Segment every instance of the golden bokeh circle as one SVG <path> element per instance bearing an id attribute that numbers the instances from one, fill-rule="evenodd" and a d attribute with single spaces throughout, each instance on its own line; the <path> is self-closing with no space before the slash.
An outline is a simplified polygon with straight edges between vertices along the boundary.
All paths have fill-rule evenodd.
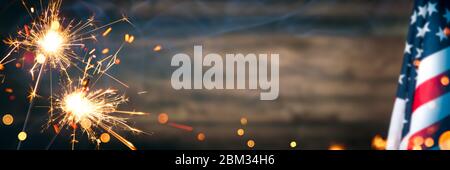
<path id="1" fill-rule="evenodd" d="M 110 140 L 111 139 L 109 134 L 108 133 L 104 133 L 100 135 L 100 141 L 103 143 L 108 143 Z"/>
<path id="2" fill-rule="evenodd" d="M 7 114 L 3 116 L 2 119 L 3 124 L 8 126 L 12 124 L 14 121 L 14 119 L 12 115 L 11 114 Z"/>
<path id="3" fill-rule="evenodd" d="M 92 125 L 92 123 L 89 119 L 85 118 L 86 119 L 82 119 L 80 123 L 80 124 L 83 129 L 90 129 Z"/>
<path id="4" fill-rule="evenodd" d="M 424 144 L 424 138 L 421 136 L 417 136 L 413 138 L 413 142 L 414 146 L 419 146 L 423 144 Z"/>
<path id="5" fill-rule="evenodd" d="M 430 148 L 431 147 L 434 145 L 434 141 L 433 138 L 429 137 L 427 138 L 426 138 L 424 143 L 426 147 Z"/>
<path id="6" fill-rule="evenodd" d="M 248 140 L 247 142 L 247 146 L 250 148 L 254 148 L 255 146 L 255 141 L 253 140 Z"/>
<path id="7" fill-rule="evenodd" d="M 444 132 L 439 138 L 439 141 L 438 141 L 440 149 L 443 150 L 450 150 L 450 131 L 448 131 Z"/>
<path id="8" fill-rule="evenodd" d="M 206 137 L 204 133 L 198 133 L 197 138 L 199 141 L 204 141 Z"/>
<path id="9" fill-rule="evenodd" d="M 243 136 L 245 134 L 245 130 L 243 129 L 238 129 L 237 132 L 238 136 Z"/>
<path id="10" fill-rule="evenodd" d="M 415 60 L 414 61 L 414 66 L 417 68 L 419 68 L 421 63 L 421 61 L 417 59 Z"/>
<path id="11" fill-rule="evenodd" d="M 248 121 L 248 119 L 244 117 L 240 119 L 241 126 L 242 125 L 247 125 Z"/>
<path id="12" fill-rule="evenodd" d="M 297 146 L 297 145 L 296 141 L 291 141 L 290 146 L 292 148 L 296 148 Z"/>
<path id="13" fill-rule="evenodd" d="M 18 139 L 21 141 L 25 141 L 27 137 L 27 133 L 25 132 L 20 132 L 18 135 Z"/>
<path id="14" fill-rule="evenodd" d="M 169 119 L 169 118 L 168 114 L 164 113 L 162 113 L 158 115 L 158 121 L 160 124 L 164 124 L 168 123 Z"/>
<path id="15" fill-rule="evenodd" d="M 162 46 L 160 45 L 156 45 L 153 49 L 153 51 L 158 52 L 162 50 Z"/>
<path id="16" fill-rule="evenodd" d="M 440 81 L 443 86 L 448 86 L 450 84 L 450 80 L 448 76 L 444 76 L 440 78 L 442 79 Z"/>

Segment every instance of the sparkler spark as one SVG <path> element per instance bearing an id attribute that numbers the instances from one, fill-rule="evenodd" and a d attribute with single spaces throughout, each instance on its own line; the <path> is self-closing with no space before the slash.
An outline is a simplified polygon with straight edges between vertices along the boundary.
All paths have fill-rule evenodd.
<path id="1" fill-rule="evenodd" d="M 93 91 L 88 91 L 88 88 L 84 88 L 87 86 L 77 87 L 73 87 L 69 84 L 63 95 L 56 97 L 55 106 L 56 113 L 53 121 L 57 123 L 59 127 L 71 127 L 75 130 L 79 127 L 73 125 L 80 125 L 82 131 L 87 133 L 89 138 L 93 141 L 101 140 L 95 129 L 101 129 L 108 132 L 132 150 L 136 150 L 136 147 L 130 142 L 112 130 L 115 127 L 119 127 L 123 129 L 138 133 L 142 133 L 142 131 L 127 125 L 127 118 L 111 115 L 114 113 L 133 115 L 143 115 L 146 113 L 140 112 L 121 111 L 117 109 L 119 105 L 127 102 L 127 98 L 123 95 L 118 95 L 117 90 L 109 89 L 100 89 Z M 76 141 L 74 136 L 73 142 Z"/>
<path id="2" fill-rule="evenodd" d="M 31 18 L 34 20 L 30 26 L 25 25 L 23 30 L 19 30 L 16 37 L 5 40 L 5 43 L 11 47 L 10 51 L 0 62 L 2 65 L 11 56 L 14 51 L 23 50 L 33 53 L 35 57 L 35 61 L 30 73 L 34 76 L 37 66 L 47 64 L 53 68 L 57 68 L 62 71 L 65 71 L 75 61 L 79 59 L 73 49 L 73 47 L 83 47 L 82 41 L 95 38 L 89 35 L 86 35 L 82 32 L 93 26 L 93 19 L 89 19 L 86 23 L 79 22 L 74 25 L 75 21 L 67 21 L 60 17 L 60 9 L 62 1 L 60 0 L 56 0 L 49 2 L 47 9 L 43 9 L 43 12 L 38 16 Z"/>
<path id="3" fill-rule="evenodd" d="M 65 36 L 61 35 L 61 34 L 58 29 L 59 29 L 59 23 L 56 21 L 54 21 L 49 31 L 45 34 L 41 38 L 37 43 L 39 44 L 41 50 L 44 52 L 48 54 L 56 53 L 61 50 L 65 40 L 64 39 Z"/>

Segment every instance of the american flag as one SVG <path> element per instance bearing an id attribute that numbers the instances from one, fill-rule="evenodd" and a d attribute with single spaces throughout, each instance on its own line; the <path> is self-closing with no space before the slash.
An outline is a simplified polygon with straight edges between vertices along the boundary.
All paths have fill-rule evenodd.
<path id="1" fill-rule="evenodd" d="M 410 26 L 404 51 L 404 59 L 403 64 L 398 82 L 398 88 L 397 97 L 393 111 L 387 145 L 387 149 L 418 150 L 430 150 L 449 149 L 450 133 L 450 92 L 450 51 L 450 0 L 416 0 L 414 3 L 414 8 L 409 22 Z"/>

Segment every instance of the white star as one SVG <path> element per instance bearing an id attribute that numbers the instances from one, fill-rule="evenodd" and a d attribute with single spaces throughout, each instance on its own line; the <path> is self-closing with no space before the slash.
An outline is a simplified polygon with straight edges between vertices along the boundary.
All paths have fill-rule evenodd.
<path id="1" fill-rule="evenodd" d="M 430 2 L 429 1 L 428 5 L 427 9 L 428 7 L 428 14 L 431 16 L 435 11 L 437 13 L 438 12 L 436 8 L 437 3 L 434 3 L 434 4 Z"/>
<path id="2" fill-rule="evenodd" d="M 446 18 L 447 23 L 449 23 L 450 21 L 450 11 L 447 9 L 446 8 L 446 12 L 443 17 Z"/>
<path id="3" fill-rule="evenodd" d="M 427 12 L 428 12 L 427 7 L 427 5 L 425 5 L 422 7 L 419 6 L 419 10 L 418 15 L 424 17 L 422 18 L 426 18 Z"/>
<path id="4" fill-rule="evenodd" d="M 423 50 L 418 48 L 416 48 L 417 54 L 415 58 L 420 58 L 422 56 Z"/>
<path id="5" fill-rule="evenodd" d="M 404 124 L 408 123 L 408 122 L 405 118 L 403 121 Z"/>
<path id="6" fill-rule="evenodd" d="M 405 75 L 403 74 L 401 74 L 398 81 L 400 85 L 403 85 L 403 80 L 405 77 Z"/>
<path id="7" fill-rule="evenodd" d="M 439 32 L 435 35 L 438 36 L 441 42 L 443 41 L 441 40 L 447 39 L 447 35 L 445 34 L 442 28 L 439 28 Z"/>
<path id="8" fill-rule="evenodd" d="M 411 23 L 409 24 L 413 25 L 417 20 L 417 13 L 415 10 L 413 14 L 411 17 Z"/>
<path id="9" fill-rule="evenodd" d="M 405 54 L 411 54 L 411 48 L 414 46 L 412 45 L 407 42 L 406 43 L 404 51 Z"/>
<path id="10" fill-rule="evenodd" d="M 418 30 L 417 37 L 421 37 L 424 38 L 426 33 L 431 31 L 430 30 L 429 27 L 428 29 L 430 23 L 428 21 L 424 26 L 423 28 L 417 27 Z"/>

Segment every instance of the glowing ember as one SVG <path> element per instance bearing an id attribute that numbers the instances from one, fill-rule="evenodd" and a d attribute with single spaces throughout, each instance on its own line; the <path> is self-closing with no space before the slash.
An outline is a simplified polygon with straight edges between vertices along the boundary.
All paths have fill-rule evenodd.
<path id="1" fill-rule="evenodd" d="M 11 88 L 6 88 L 5 91 L 7 93 L 13 93 L 13 89 Z"/>
<path id="2" fill-rule="evenodd" d="M 162 46 L 160 45 L 156 45 L 153 49 L 153 51 L 158 52 L 162 50 Z"/>
<path id="3" fill-rule="evenodd" d="M 134 42 L 135 38 L 133 35 L 127 34 L 126 34 L 124 38 L 125 42 L 130 43 L 130 44 Z"/>
<path id="4" fill-rule="evenodd" d="M 102 54 L 106 54 L 109 53 L 109 48 L 106 48 L 102 50 Z"/>
<path id="5" fill-rule="evenodd" d="M 112 28 L 110 27 L 101 35 L 105 37 L 106 36 L 112 31 Z"/>

